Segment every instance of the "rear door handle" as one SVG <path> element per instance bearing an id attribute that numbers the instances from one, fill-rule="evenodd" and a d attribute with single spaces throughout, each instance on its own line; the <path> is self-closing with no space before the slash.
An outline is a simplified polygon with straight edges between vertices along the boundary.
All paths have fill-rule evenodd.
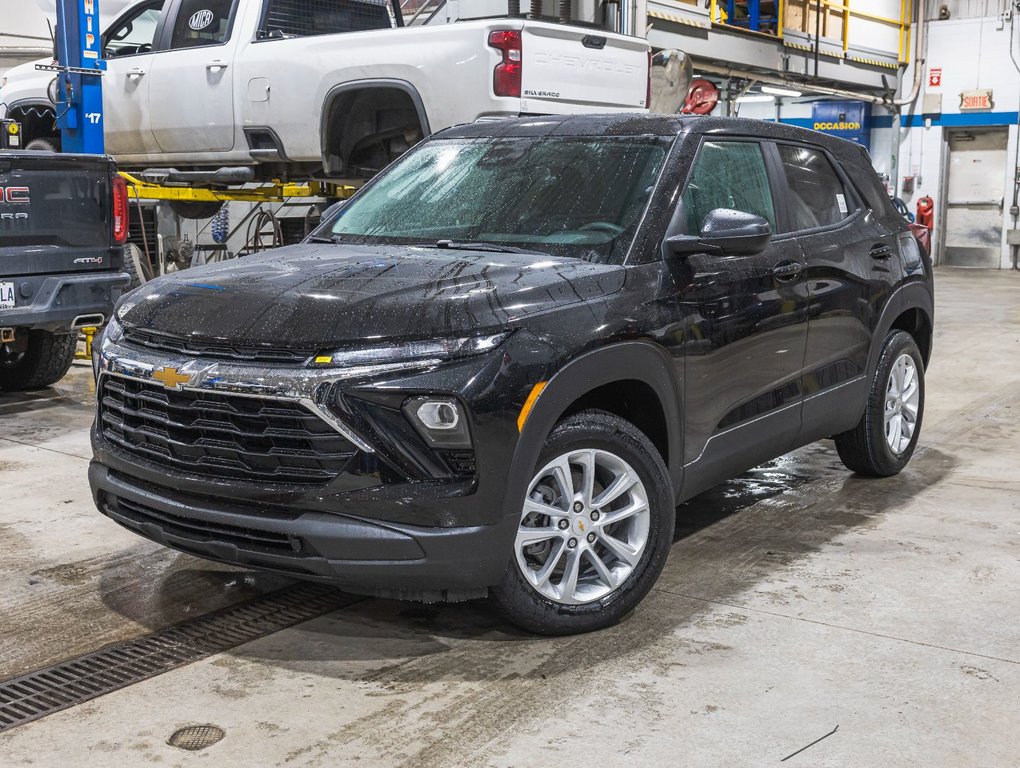
<path id="1" fill-rule="evenodd" d="M 133 68 L 126 73 L 127 77 L 132 78 L 139 78 L 145 75 L 145 71 L 139 68 Z"/>
<path id="2" fill-rule="evenodd" d="M 773 270 L 773 275 L 777 280 L 784 281 L 791 281 L 800 275 L 803 270 L 803 264 L 793 261 L 786 261 L 776 265 Z"/>
<path id="3" fill-rule="evenodd" d="M 875 244 L 870 250 L 870 256 L 874 259 L 884 260 L 892 257 L 893 251 L 889 245 L 885 244 Z"/>

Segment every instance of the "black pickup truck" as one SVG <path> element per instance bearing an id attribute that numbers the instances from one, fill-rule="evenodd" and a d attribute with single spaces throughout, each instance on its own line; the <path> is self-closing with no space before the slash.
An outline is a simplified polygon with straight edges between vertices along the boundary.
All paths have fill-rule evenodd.
<path id="1" fill-rule="evenodd" d="M 78 328 L 103 325 L 130 277 L 122 272 L 128 223 L 127 189 L 110 157 L 32 152 L 0 152 L 0 391 L 14 391 L 49 385 L 63 377 L 73 361 Z"/>

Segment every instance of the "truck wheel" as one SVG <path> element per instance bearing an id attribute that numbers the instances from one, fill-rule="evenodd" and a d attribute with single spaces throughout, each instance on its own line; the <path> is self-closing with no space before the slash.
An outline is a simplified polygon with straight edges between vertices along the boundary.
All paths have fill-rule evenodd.
<path id="1" fill-rule="evenodd" d="M 28 349 L 21 353 L 11 353 L 5 348 L 0 351 L 0 390 L 11 391 L 19 391 L 47 386 L 60 380 L 68 371 L 74 359 L 77 342 L 77 333 L 66 333 L 56 334 L 39 330 L 29 331 Z"/>
<path id="2" fill-rule="evenodd" d="M 885 477 L 897 474 L 910 460 L 919 436 L 924 406 L 924 365 L 922 356 L 913 337 L 901 330 L 896 330 L 887 335 L 871 387 L 865 412 L 857 426 L 848 431 L 835 436 L 834 440 L 841 460 L 847 468 L 859 474 L 876 477 Z"/>
<path id="3" fill-rule="evenodd" d="M 661 457 L 648 439 L 634 425 L 612 414 L 588 410 L 559 422 L 547 439 L 525 497 L 510 563 L 501 583 L 492 592 L 505 616 L 516 625 L 541 635 L 563 635 L 590 631 L 613 625 L 635 608 L 655 583 L 666 561 L 672 541 L 675 512 L 668 474 Z"/>
<path id="4" fill-rule="evenodd" d="M 134 244 L 128 243 L 124 248 L 124 269 L 129 275 L 131 279 L 128 290 L 133 290 L 139 287 L 150 279 L 147 275 L 143 267 L 144 254 L 140 248 Z"/>

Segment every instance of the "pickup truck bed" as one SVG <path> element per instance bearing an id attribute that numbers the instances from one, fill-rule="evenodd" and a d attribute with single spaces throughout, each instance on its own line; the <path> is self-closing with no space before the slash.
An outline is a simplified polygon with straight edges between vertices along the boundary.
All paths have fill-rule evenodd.
<path id="1" fill-rule="evenodd" d="M 0 157 L 0 390 L 22 389 L 50 384 L 63 376 L 72 361 L 78 328 L 103 325 L 129 278 L 123 271 L 123 246 L 127 225 L 127 198 L 123 183 L 116 175 L 116 166 L 110 157 L 23 152 L 1 152 Z"/>

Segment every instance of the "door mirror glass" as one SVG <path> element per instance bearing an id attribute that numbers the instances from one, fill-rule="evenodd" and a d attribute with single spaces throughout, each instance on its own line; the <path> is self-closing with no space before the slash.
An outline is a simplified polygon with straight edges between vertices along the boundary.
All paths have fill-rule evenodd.
<path id="1" fill-rule="evenodd" d="M 699 251 L 705 251 L 728 255 L 750 255 L 762 252 L 768 245 L 772 236 L 771 226 L 765 219 L 757 215 L 732 209 L 717 208 L 708 212 L 703 221 L 698 235 L 676 235 L 667 240 L 671 253 L 678 255 Z"/>

